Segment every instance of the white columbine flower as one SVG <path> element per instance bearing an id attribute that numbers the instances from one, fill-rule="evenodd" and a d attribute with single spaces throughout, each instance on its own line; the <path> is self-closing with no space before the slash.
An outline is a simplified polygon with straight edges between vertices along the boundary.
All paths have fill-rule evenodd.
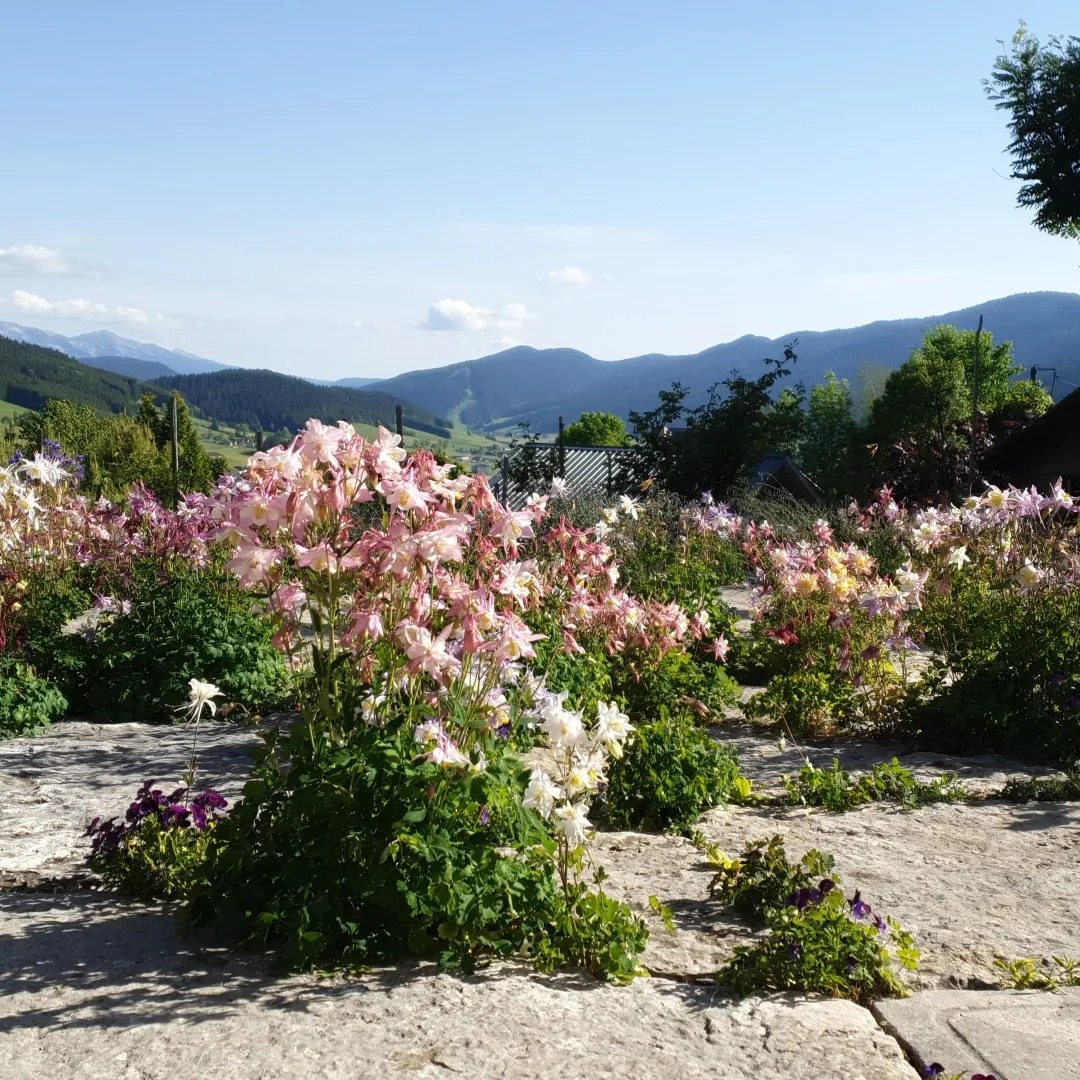
<path id="1" fill-rule="evenodd" d="M 585 842 L 592 825 L 587 816 L 587 809 L 584 804 L 567 802 L 561 804 L 554 809 L 555 828 L 566 840 L 571 847 L 577 847 Z"/>
<path id="2" fill-rule="evenodd" d="M 603 508 L 601 511 L 601 517 L 603 521 L 609 525 L 613 525 L 617 522 L 618 516 L 618 511 L 614 508 Z"/>
<path id="3" fill-rule="evenodd" d="M 620 711 L 616 702 L 598 703 L 598 721 L 595 732 L 597 740 L 606 747 L 613 757 L 618 758 L 622 756 L 622 744 L 633 730 L 628 715 Z"/>
<path id="4" fill-rule="evenodd" d="M 566 497 L 569 493 L 569 486 L 567 481 L 561 477 L 552 478 L 549 495 L 553 498 Z"/>
<path id="5" fill-rule="evenodd" d="M 222 695 L 222 691 L 215 685 L 193 677 L 189 681 L 189 692 L 188 703 L 178 707 L 185 712 L 189 720 L 198 720 L 202 715 L 204 710 L 208 708 L 212 716 L 216 714 L 216 703 L 213 699 Z"/>
<path id="6" fill-rule="evenodd" d="M 633 520 L 638 520 L 640 505 L 637 501 L 624 494 L 618 497 L 619 507 L 622 512 Z"/>
<path id="7" fill-rule="evenodd" d="M 950 551 L 946 561 L 948 566 L 956 570 L 960 570 L 966 564 L 971 561 L 965 546 L 959 546 Z"/>
<path id="8" fill-rule="evenodd" d="M 1015 576 L 1015 580 L 1019 583 L 1022 589 L 1029 589 L 1035 586 L 1043 579 L 1045 572 L 1041 569 L 1033 564 L 1030 559 L 1025 559 L 1025 561 Z"/>
<path id="9" fill-rule="evenodd" d="M 555 801 L 563 797 L 563 793 L 559 787 L 545 771 L 535 767 L 531 773 L 530 780 L 522 801 L 525 807 L 534 810 L 546 819 L 550 817 L 554 808 Z"/>

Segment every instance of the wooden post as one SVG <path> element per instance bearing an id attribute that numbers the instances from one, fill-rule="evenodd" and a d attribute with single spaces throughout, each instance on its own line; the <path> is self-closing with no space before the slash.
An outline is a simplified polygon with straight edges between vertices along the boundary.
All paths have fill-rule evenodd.
<path id="1" fill-rule="evenodd" d="M 565 479 L 566 475 L 566 453 L 564 423 L 564 418 L 560 416 L 558 422 L 558 454 L 559 474 L 560 478 Z"/>
<path id="2" fill-rule="evenodd" d="M 502 461 L 502 486 L 501 501 L 508 506 L 509 496 L 509 455 L 504 455 Z"/>
<path id="3" fill-rule="evenodd" d="M 262 451 L 264 447 L 264 434 L 262 430 L 257 430 L 255 433 L 255 439 L 256 451 Z"/>
<path id="4" fill-rule="evenodd" d="M 607 474 L 606 487 L 606 493 L 609 499 L 613 492 L 612 457 L 612 453 L 608 450 L 605 454 L 606 460 L 606 470 Z"/>
<path id="5" fill-rule="evenodd" d="M 398 404 L 395 407 L 396 431 L 399 438 L 403 440 L 403 409 L 402 405 Z"/>

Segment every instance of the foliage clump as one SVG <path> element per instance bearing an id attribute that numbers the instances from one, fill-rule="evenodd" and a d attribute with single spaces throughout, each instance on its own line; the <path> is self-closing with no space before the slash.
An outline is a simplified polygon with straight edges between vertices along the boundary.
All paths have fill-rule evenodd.
<path id="1" fill-rule="evenodd" d="M 689 832 L 704 811 L 730 799 L 742 789 L 742 778 L 736 753 L 701 729 L 685 711 L 670 712 L 665 708 L 654 721 L 639 724 L 623 756 L 611 764 L 601 807 L 602 821 L 610 829 Z"/>
<path id="2" fill-rule="evenodd" d="M 845 811 L 874 801 L 896 801 L 908 810 L 934 803 L 960 801 L 968 796 L 954 773 L 929 781 L 920 781 L 894 757 L 891 762 L 875 764 L 870 771 L 855 778 L 842 767 L 838 758 L 834 758 L 830 769 L 818 769 L 808 761 L 795 776 L 784 776 L 783 781 L 789 800 L 807 805 L 820 806 L 833 811 Z"/>
<path id="3" fill-rule="evenodd" d="M 49 679 L 41 677 L 30 665 L 13 656 L 2 656 L 0 660 L 0 738 L 37 734 L 67 712 L 67 701 L 59 687 Z"/>
<path id="4" fill-rule="evenodd" d="M 895 968 L 914 970 L 919 954 L 910 935 L 893 919 L 876 914 L 858 891 L 846 899 L 830 855 L 810 850 L 796 864 L 788 861 L 780 836 L 748 844 L 742 858 L 734 861 L 706 844 L 712 862 L 719 867 L 712 891 L 751 920 L 769 929 L 767 935 L 754 945 L 737 947 L 731 961 L 719 972 L 718 982 L 741 995 L 788 990 L 799 990 L 849 998 L 864 1004 L 881 997 L 905 996 L 907 992 Z"/>

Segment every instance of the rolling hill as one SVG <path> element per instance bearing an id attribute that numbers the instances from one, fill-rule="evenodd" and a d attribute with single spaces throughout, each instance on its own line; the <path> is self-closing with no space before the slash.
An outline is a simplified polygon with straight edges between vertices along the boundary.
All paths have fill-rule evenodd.
<path id="1" fill-rule="evenodd" d="M 1012 340 L 1018 365 L 1058 368 L 1058 398 L 1080 382 L 1080 294 L 1046 292 L 1014 295 L 969 308 L 921 318 L 875 322 L 861 327 L 826 331 L 795 331 L 772 339 L 750 335 L 689 355 L 650 354 L 606 363 L 576 350 L 517 347 L 490 356 L 433 369 L 410 372 L 382 381 L 377 389 L 389 394 L 400 394 L 429 409 L 477 429 L 496 430 L 527 420 L 537 431 L 555 431 L 560 414 L 570 421 L 589 409 L 609 411 L 625 417 L 629 411 L 653 408 L 659 391 L 678 381 L 690 388 L 689 405 L 705 401 L 709 387 L 736 371 L 755 376 L 764 357 L 778 355 L 787 343 L 797 339 L 795 377 L 809 386 L 821 380 L 826 369 L 853 380 L 864 362 L 896 367 L 907 358 L 928 330 L 943 322 L 974 330 L 980 313 L 996 341 Z"/>

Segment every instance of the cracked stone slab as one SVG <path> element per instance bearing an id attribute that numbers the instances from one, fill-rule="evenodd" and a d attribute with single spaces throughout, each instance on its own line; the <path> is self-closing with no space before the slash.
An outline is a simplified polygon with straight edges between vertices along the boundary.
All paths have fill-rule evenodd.
<path id="1" fill-rule="evenodd" d="M 163 788 L 177 787 L 189 763 L 193 731 L 186 725 L 98 724 L 69 721 L 57 724 L 40 736 L 0 740 L 0 882 L 6 887 L 52 881 L 76 882 L 87 875 L 86 860 L 90 842 L 81 835 L 93 816 L 122 816 L 144 779 L 157 779 Z M 250 751 L 259 743 L 258 728 L 204 722 L 198 733 L 199 786 L 215 787 L 231 800 L 239 795 L 250 768 Z"/>
<path id="2" fill-rule="evenodd" d="M 707 812 L 698 824 L 703 833 L 729 855 L 737 856 L 747 842 L 780 833 L 791 859 L 813 847 L 832 854 L 849 896 L 857 887 L 875 910 L 896 917 L 913 935 L 923 954 L 920 971 L 904 978 L 918 988 L 997 986 L 1000 974 L 993 966 L 994 958 L 1080 956 L 1080 922 L 1076 917 L 1077 860 L 1080 855 L 1080 803 L 1009 804 L 989 802 L 974 804 L 933 805 L 907 812 L 888 804 L 872 804 L 843 814 L 820 810 L 734 807 Z"/>
<path id="3" fill-rule="evenodd" d="M 590 846 L 591 857 L 608 875 L 603 887 L 611 895 L 624 902 L 647 923 L 650 937 L 641 961 L 654 975 L 703 982 L 714 981 L 715 974 L 731 957 L 736 946 L 751 943 L 755 932 L 742 920 L 710 898 L 709 885 L 716 871 L 688 839 L 676 836 L 619 832 L 597 834 Z M 649 904 L 651 895 L 669 908 L 676 928 L 672 932 Z"/>
<path id="4" fill-rule="evenodd" d="M 1051 993 L 1043 991 L 941 991 L 915 995 L 908 999 L 875 1003 L 872 1010 L 887 1031 L 895 1035 L 921 1066 L 939 1061 L 950 1072 L 990 1072 L 1002 1080 L 1075 1080 L 1080 1059 L 1080 988 L 1067 988 Z"/>
<path id="5" fill-rule="evenodd" d="M 265 959 L 207 948 L 177 935 L 174 920 L 164 909 L 118 903 L 106 895 L 83 893 L 48 896 L 11 894 L 0 897 L 0 1079 L 49 1080 L 64 1076 L 107 1076 L 121 1080 L 163 1080 L 182 1071 L 211 1080 L 267 1080 L 298 1075 L 319 1078 L 462 1075 L 471 1077 L 724 1078 L 728 1080 L 809 1080 L 831 1075 L 862 1080 L 912 1080 L 917 1075 L 894 1040 L 879 1028 L 869 1011 L 845 1001 L 812 1000 L 789 995 L 735 1002 L 708 987 L 647 978 L 626 987 L 609 987 L 577 973 L 541 976 L 519 967 L 501 966 L 468 977 L 441 973 L 431 965 L 403 964 L 351 979 L 272 976 Z"/>

